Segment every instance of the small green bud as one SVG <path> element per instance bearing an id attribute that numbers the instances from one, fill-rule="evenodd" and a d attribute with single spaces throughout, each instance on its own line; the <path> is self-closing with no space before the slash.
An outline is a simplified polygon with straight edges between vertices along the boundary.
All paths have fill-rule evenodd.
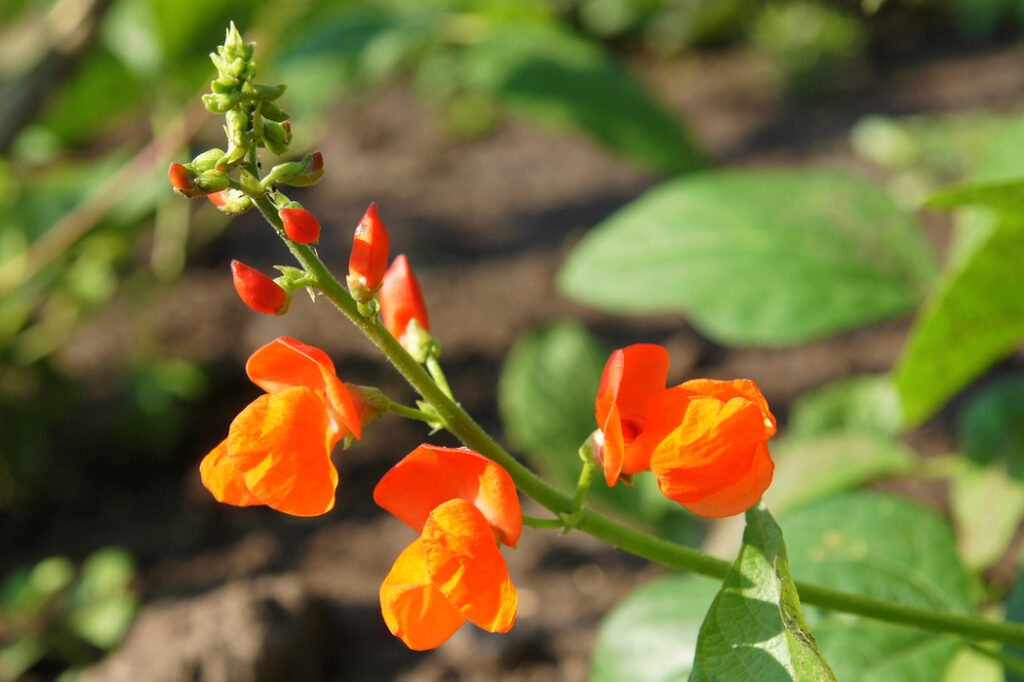
<path id="1" fill-rule="evenodd" d="M 244 158 L 248 150 L 247 146 L 237 146 L 232 143 L 225 154 L 216 162 L 215 169 L 221 172 L 225 172 L 238 165 Z"/>
<path id="2" fill-rule="evenodd" d="M 300 164 L 301 170 L 293 173 L 284 174 L 276 181 L 284 184 L 294 186 L 308 186 L 316 183 L 322 177 L 325 171 L 322 154 L 318 151 L 306 155 Z"/>
<path id="3" fill-rule="evenodd" d="M 291 127 L 286 121 L 284 124 L 271 121 L 262 121 L 263 132 L 263 141 L 267 149 L 276 155 L 283 155 L 288 151 L 288 147 L 292 139 Z"/>
<path id="4" fill-rule="evenodd" d="M 231 215 L 240 215 L 251 209 L 254 205 L 250 197 L 244 193 L 238 190 L 229 188 L 221 191 L 212 193 L 207 196 L 210 200 L 222 212 Z"/>
<path id="5" fill-rule="evenodd" d="M 268 101 L 263 101 L 260 105 L 260 114 L 265 118 L 271 121 L 280 122 L 288 120 L 290 116 L 278 107 L 275 103 Z"/>
<path id="6" fill-rule="evenodd" d="M 209 170 L 198 175 L 194 181 L 197 186 L 206 193 L 217 192 L 226 189 L 230 186 L 230 178 L 224 173 L 213 170 Z"/>
<path id="7" fill-rule="evenodd" d="M 211 148 L 195 157 L 187 166 L 196 173 L 200 173 L 214 169 L 218 160 L 224 156 L 224 151 L 217 148 Z"/>
<path id="8" fill-rule="evenodd" d="M 273 101 L 280 97 L 285 91 L 287 86 L 283 84 L 273 86 L 262 84 L 255 84 L 253 88 L 255 92 L 255 98 L 264 101 Z"/>
<path id="9" fill-rule="evenodd" d="M 219 115 L 224 115 L 229 111 L 237 104 L 239 97 L 238 93 L 228 95 L 220 94 L 206 94 L 202 96 L 203 103 L 210 112 Z"/>

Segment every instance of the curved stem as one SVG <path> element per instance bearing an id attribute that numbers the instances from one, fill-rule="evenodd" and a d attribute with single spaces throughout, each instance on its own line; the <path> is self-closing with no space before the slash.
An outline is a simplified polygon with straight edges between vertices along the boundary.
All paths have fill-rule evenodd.
<path id="1" fill-rule="evenodd" d="M 316 287 L 362 330 L 404 377 L 434 408 L 446 427 L 468 447 L 498 463 L 510 474 L 518 489 L 557 515 L 571 512 L 573 501 L 521 464 L 492 439 L 469 415 L 438 386 L 423 367 L 414 360 L 376 318 L 365 318 L 359 314 L 356 303 L 343 285 L 332 276 L 310 247 L 285 240 L 286 244 L 313 279 Z M 820 607 L 935 632 L 955 634 L 974 641 L 992 640 L 1024 647 L 1024 624 L 989 621 L 967 615 L 927 609 L 845 592 L 801 581 L 795 581 L 802 602 Z M 576 528 L 618 548 L 667 566 L 723 580 L 731 569 L 730 563 L 629 527 L 584 507 Z M 255 198 L 256 205 L 278 232 L 283 235 L 283 225 L 266 195 Z"/>
<path id="2" fill-rule="evenodd" d="M 522 514 L 523 525 L 530 527 L 541 529 L 560 529 L 564 527 L 563 520 L 556 518 L 551 519 L 534 517 L 526 514 Z"/>

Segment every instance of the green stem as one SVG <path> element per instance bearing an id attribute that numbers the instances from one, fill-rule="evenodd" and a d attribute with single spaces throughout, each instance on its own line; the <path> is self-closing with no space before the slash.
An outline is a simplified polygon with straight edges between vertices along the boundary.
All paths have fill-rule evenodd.
<path id="1" fill-rule="evenodd" d="M 523 524 L 532 528 L 547 529 L 563 528 L 564 524 L 562 520 L 557 518 L 550 519 L 544 518 L 540 518 L 522 514 Z"/>
<path id="2" fill-rule="evenodd" d="M 310 248 L 285 239 L 286 244 L 316 283 L 316 287 L 376 345 L 403 376 L 437 412 L 445 427 L 470 448 L 494 461 L 505 469 L 522 492 L 556 514 L 571 512 L 572 500 L 540 478 L 505 451 L 456 403 L 435 382 L 386 330 L 377 318 L 365 318 L 358 313 L 356 303 L 342 284 L 334 278 Z M 970 616 L 905 605 L 876 598 L 848 593 L 797 580 L 796 585 L 802 601 L 807 604 L 934 632 L 951 633 L 976 641 L 992 640 L 1024 647 L 1024 624 L 988 621 Z M 612 520 L 590 509 L 584 508 L 576 528 L 618 548 L 667 566 L 723 580 L 732 566 L 728 562 L 647 534 Z M 281 222 L 269 199 L 264 195 L 254 199 L 258 208 L 279 233 L 283 235 Z"/>
<path id="3" fill-rule="evenodd" d="M 443 371 L 436 356 L 431 353 L 426 357 L 426 366 L 430 375 L 446 396 L 454 401 L 454 397 Z"/>
<path id="4" fill-rule="evenodd" d="M 387 411 L 396 415 L 410 419 L 422 421 L 428 424 L 436 424 L 437 420 L 436 416 L 415 408 L 409 407 L 388 399 Z"/>

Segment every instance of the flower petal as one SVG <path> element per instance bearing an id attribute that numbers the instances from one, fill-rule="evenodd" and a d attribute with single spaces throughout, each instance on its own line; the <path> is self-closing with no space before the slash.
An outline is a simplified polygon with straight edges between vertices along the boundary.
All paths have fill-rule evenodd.
<path id="1" fill-rule="evenodd" d="M 437 587 L 431 583 L 420 539 L 417 539 L 400 554 L 380 588 L 380 601 L 383 616 L 389 630 L 412 649 L 421 651 L 437 647 L 451 637 L 466 621 L 466 617 L 453 607 Z"/>
<path id="2" fill-rule="evenodd" d="M 273 509 L 299 516 L 310 516 L 325 513 L 334 507 L 334 492 L 338 482 L 338 474 L 330 459 L 330 452 L 341 436 L 329 420 L 322 397 L 310 389 L 301 385 L 274 395 L 264 395 L 245 408 L 232 422 L 227 441 L 227 459 L 238 470 L 251 493 Z"/>
<path id="3" fill-rule="evenodd" d="M 724 403 L 716 398 L 701 397 L 693 398 L 684 397 L 681 403 L 675 404 L 659 412 L 654 412 L 657 402 L 652 400 L 652 415 L 657 415 L 657 419 L 679 424 L 653 449 L 650 460 L 651 469 L 655 474 L 665 495 L 681 503 L 695 501 L 734 482 L 749 470 L 754 454 L 754 445 L 764 442 L 764 419 L 758 404 L 744 398 L 735 398 Z M 659 425 L 654 424 L 651 433 L 662 430 Z"/>
<path id="4" fill-rule="evenodd" d="M 331 418 L 344 427 L 359 440 L 361 436 L 360 415 L 355 402 L 349 391 L 336 375 L 334 364 L 326 353 L 320 349 L 287 337 L 280 337 L 254 352 L 247 361 L 246 370 L 252 382 L 270 394 L 276 394 L 297 386 L 305 386 L 323 394 Z"/>
<path id="5" fill-rule="evenodd" d="M 745 511 L 757 503 L 772 481 L 774 467 L 767 446 L 762 443 L 757 446 L 751 468 L 742 479 L 696 502 L 685 503 L 682 505 L 695 514 L 710 518 L 720 518 L 734 515 Z"/>
<path id="6" fill-rule="evenodd" d="M 515 622 L 518 598 L 492 530 L 486 518 L 473 504 L 461 499 L 454 499 L 442 504 L 432 511 L 425 524 L 421 538 L 422 547 L 431 581 L 460 613 L 476 625 L 491 632 L 507 632 Z"/>
<path id="7" fill-rule="evenodd" d="M 375 488 L 374 497 L 377 504 L 396 516 L 420 533 L 430 513 L 441 503 L 454 499 L 465 500 L 476 506 L 504 544 L 514 545 L 520 537 L 522 526 L 521 510 L 514 482 L 503 468 L 474 451 L 462 448 L 448 448 L 423 444 L 397 463 L 382 479 Z"/>
<path id="8" fill-rule="evenodd" d="M 604 368 L 595 405 L 595 416 L 606 440 L 601 452 L 606 481 L 609 486 L 616 484 L 620 473 L 633 474 L 647 469 L 649 456 L 652 446 L 635 441 L 643 431 L 646 420 L 648 404 L 652 397 L 665 389 L 670 356 L 664 347 L 652 344 L 636 344 L 613 352 Z"/>
<path id="9" fill-rule="evenodd" d="M 227 458 L 227 439 L 225 439 L 209 453 L 204 458 L 200 466 L 200 471 L 203 484 L 212 494 L 217 501 L 238 506 L 248 506 L 264 504 L 248 490 L 241 475 L 231 462 Z"/>

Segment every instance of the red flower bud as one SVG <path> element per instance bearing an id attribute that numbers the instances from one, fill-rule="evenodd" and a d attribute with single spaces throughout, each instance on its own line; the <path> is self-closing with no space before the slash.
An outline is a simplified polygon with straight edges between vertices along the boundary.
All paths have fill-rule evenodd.
<path id="1" fill-rule="evenodd" d="M 371 203 L 357 227 L 355 231 L 349 266 L 348 286 L 358 300 L 368 300 L 380 286 L 386 269 L 389 252 L 389 237 L 385 226 L 379 219 L 375 203 Z"/>
<path id="2" fill-rule="evenodd" d="M 294 242 L 304 244 L 316 242 L 319 238 L 321 227 L 315 216 L 310 212 L 301 208 L 286 208 L 279 211 L 286 234 Z"/>
<path id="3" fill-rule="evenodd" d="M 223 206 L 228 202 L 224 195 L 224 190 L 218 192 L 214 192 L 207 195 L 207 198 L 215 205 L 219 207 Z"/>
<path id="4" fill-rule="evenodd" d="M 195 174 L 183 165 L 179 163 L 172 163 L 169 168 L 168 172 L 169 180 L 176 192 L 186 197 L 192 198 L 201 196 L 205 193 L 198 188 L 194 181 Z"/>
<path id="5" fill-rule="evenodd" d="M 381 312 L 385 326 L 396 338 L 401 339 L 412 320 L 416 320 L 425 330 L 429 331 L 429 321 L 426 308 L 420 287 L 404 255 L 398 255 L 383 277 L 380 293 Z"/>
<path id="6" fill-rule="evenodd" d="M 253 310 L 266 314 L 279 315 L 286 312 L 290 302 L 287 292 L 270 278 L 259 271 L 234 259 L 231 264 L 234 286 L 241 299 Z"/>

